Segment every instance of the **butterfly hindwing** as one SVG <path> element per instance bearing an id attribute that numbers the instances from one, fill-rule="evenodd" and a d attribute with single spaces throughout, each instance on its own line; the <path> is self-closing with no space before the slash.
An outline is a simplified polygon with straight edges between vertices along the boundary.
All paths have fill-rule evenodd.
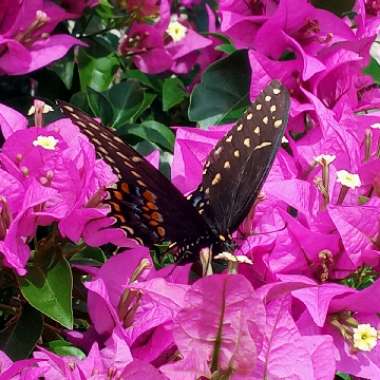
<path id="1" fill-rule="evenodd" d="M 117 219 L 117 225 L 125 230 L 129 236 L 150 247 L 155 244 L 165 241 L 176 242 L 179 246 L 184 245 L 188 242 L 195 242 L 201 237 L 207 235 L 209 230 L 205 221 L 191 204 L 168 179 L 142 156 L 131 147 L 123 142 L 114 132 L 75 107 L 59 100 L 58 104 L 62 110 L 81 130 L 90 140 L 94 144 L 97 154 L 110 165 L 119 179 L 116 187 L 108 190 L 110 196 L 107 202 L 112 207 L 112 215 Z"/>
<path id="2" fill-rule="evenodd" d="M 192 195 L 192 200 L 195 207 L 201 210 L 202 215 L 207 219 L 209 224 L 224 235 L 235 230 L 248 214 L 267 176 L 282 139 L 287 122 L 289 105 L 289 96 L 286 89 L 277 81 L 272 81 L 258 97 L 232 129 L 217 144 L 210 154 L 204 168 L 202 184 Z"/>

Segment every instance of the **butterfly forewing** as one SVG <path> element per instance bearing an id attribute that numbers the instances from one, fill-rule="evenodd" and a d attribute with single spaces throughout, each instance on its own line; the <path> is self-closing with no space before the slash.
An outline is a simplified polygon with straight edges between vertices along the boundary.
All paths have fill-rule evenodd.
<path id="1" fill-rule="evenodd" d="M 281 141 L 287 123 L 289 104 L 289 96 L 285 88 L 278 81 L 272 81 L 249 108 L 242 117 L 223 139 L 219 141 L 209 156 L 204 169 L 202 183 L 192 196 L 193 203 L 207 220 L 209 224 L 222 235 L 235 230 L 247 215 L 254 202 L 269 171 Z"/>
<path id="2" fill-rule="evenodd" d="M 107 201 L 112 209 L 112 215 L 117 219 L 117 225 L 125 230 L 129 236 L 135 238 L 149 247 L 166 240 L 177 243 L 181 246 L 187 242 L 194 242 L 207 235 L 209 230 L 205 221 L 191 204 L 168 179 L 155 168 L 142 156 L 131 147 L 126 144 L 111 130 L 107 128 L 80 110 L 60 100 L 58 104 L 62 110 L 81 130 L 95 146 L 97 154 L 112 167 L 119 180 L 116 187 L 108 189 L 110 196 Z"/>

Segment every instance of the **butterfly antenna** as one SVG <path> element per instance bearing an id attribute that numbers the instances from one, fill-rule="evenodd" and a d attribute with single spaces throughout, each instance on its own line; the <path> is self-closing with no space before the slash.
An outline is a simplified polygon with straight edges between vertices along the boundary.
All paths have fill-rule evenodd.
<path id="1" fill-rule="evenodd" d="M 238 242 L 238 246 L 237 250 L 239 251 L 240 250 L 243 243 L 246 239 L 248 241 L 249 249 L 250 250 L 252 248 L 248 239 L 249 237 L 254 236 L 265 235 L 279 232 L 284 231 L 287 227 L 288 223 L 286 222 L 285 222 L 283 227 L 273 230 L 269 231 L 259 232 L 257 233 L 253 232 L 249 234 L 248 235 L 240 231 L 240 229 L 237 231 L 240 236 L 239 235 L 236 239 Z"/>

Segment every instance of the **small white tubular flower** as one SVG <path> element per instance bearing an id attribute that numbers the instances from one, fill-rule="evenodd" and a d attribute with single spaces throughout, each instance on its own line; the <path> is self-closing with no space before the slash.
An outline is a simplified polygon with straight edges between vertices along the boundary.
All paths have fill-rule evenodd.
<path id="1" fill-rule="evenodd" d="M 289 143 L 289 140 L 284 136 L 283 135 L 281 142 L 283 144 Z"/>
<path id="2" fill-rule="evenodd" d="M 43 114 L 53 111 L 53 109 L 50 105 L 44 104 L 42 111 Z M 29 109 L 27 114 L 30 116 L 36 113 L 36 108 L 33 104 Z"/>
<path id="3" fill-rule="evenodd" d="M 380 123 L 375 123 L 371 125 L 370 124 L 370 128 L 375 129 L 380 129 Z"/>
<path id="4" fill-rule="evenodd" d="M 353 338 L 353 344 L 355 348 L 361 351 L 370 351 L 374 349 L 377 344 L 378 334 L 377 330 L 369 324 L 359 324 L 358 327 L 353 329 L 354 333 Z"/>
<path id="5" fill-rule="evenodd" d="M 167 29 L 166 31 L 170 36 L 173 40 L 174 42 L 178 42 L 180 41 L 186 36 L 187 32 L 187 28 L 182 24 L 176 20 L 172 20 L 169 24 Z"/>
<path id="6" fill-rule="evenodd" d="M 323 161 L 327 164 L 329 164 L 333 162 L 336 158 L 336 156 L 334 155 L 324 154 L 322 154 L 315 157 L 314 156 L 314 161 L 322 165 Z"/>
<path id="7" fill-rule="evenodd" d="M 236 256 L 228 252 L 222 252 L 214 257 L 215 259 L 238 263 L 253 264 L 253 263 L 247 256 L 241 255 L 236 255 Z"/>
<path id="8" fill-rule="evenodd" d="M 35 146 L 35 147 L 39 146 L 47 150 L 55 150 L 55 148 L 59 141 L 53 136 L 41 136 L 41 135 L 37 137 L 37 139 L 33 141 L 33 146 Z"/>
<path id="9" fill-rule="evenodd" d="M 345 170 L 340 170 L 336 172 L 337 177 L 337 181 L 343 185 L 351 189 L 354 189 L 361 186 L 361 181 L 359 176 L 360 175 L 351 173 Z"/>
<path id="10" fill-rule="evenodd" d="M 372 44 L 370 48 L 370 54 L 373 59 L 377 61 L 378 64 L 380 64 L 380 35 L 378 35 L 376 39 Z"/>

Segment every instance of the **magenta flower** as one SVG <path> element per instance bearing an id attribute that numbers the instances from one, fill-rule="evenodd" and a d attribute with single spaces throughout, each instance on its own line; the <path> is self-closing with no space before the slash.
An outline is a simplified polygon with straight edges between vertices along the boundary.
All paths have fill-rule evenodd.
<path id="1" fill-rule="evenodd" d="M 159 73 L 170 70 L 179 73 L 188 73 L 193 67 L 200 56 L 200 52 L 204 49 L 212 45 L 212 40 L 204 37 L 195 31 L 189 22 L 180 19 L 174 15 L 170 16 L 170 7 L 167 1 L 163 0 L 160 5 L 160 16 L 158 21 L 152 25 L 147 23 L 135 22 L 132 26 L 123 40 L 122 40 L 119 48 L 122 54 L 126 56 L 132 56 L 134 64 L 142 71 L 146 73 L 153 74 Z"/>
<path id="2" fill-rule="evenodd" d="M 189 266 L 173 270 L 170 266 L 160 271 L 154 271 L 147 249 L 139 247 L 120 254 L 108 260 L 96 274 L 93 281 L 87 282 L 89 311 L 94 327 L 98 334 L 105 338 L 111 335 L 115 328 L 123 330 L 123 334 L 132 351 L 133 357 L 147 361 L 157 360 L 175 347 L 170 327 L 175 315 L 184 304 L 183 298 L 188 286 L 182 284 L 187 281 L 189 274 Z M 148 333 L 151 337 L 148 341 L 141 338 Z M 164 278 L 171 281 L 167 282 Z"/>
<path id="3" fill-rule="evenodd" d="M 30 1 L 17 2 L 5 0 L 0 6 L 0 73 L 12 75 L 18 75 L 28 73 L 34 71 L 51 63 L 61 58 L 67 53 L 69 49 L 75 45 L 83 45 L 80 41 L 68 35 L 60 34 L 50 35 L 58 23 L 70 17 L 63 9 L 56 5 L 51 1 L 34 0 Z"/>
<path id="4" fill-rule="evenodd" d="M 88 141 L 68 119 L 62 119 L 51 124 L 44 128 L 36 127 L 26 129 L 26 121 L 21 115 L 6 107 L 2 106 L 5 118 L 0 119 L 3 135 L 7 138 L 0 154 L 0 160 L 4 174 L 0 185 L 3 189 L 2 200 L 0 250 L 4 256 L 4 262 L 21 274 L 25 274 L 24 267 L 29 257 L 28 240 L 32 238 L 38 225 L 48 225 L 54 222 L 59 222 L 59 228 L 62 235 L 78 242 L 82 238 L 90 245 L 98 246 L 112 241 L 121 246 L 134 246 L 134 242 L 127 238 L 122 230 L 112 228 L 113 220 L 106 217 L 109 209 L 100 207 L 104 194 L 104 188 L 113 183 L 116 179 L 109 166 L 100 160 L 96 160 L 94 149 Z"/>
<path id="5" fill-rule="evenodd" d="M 265 322 L 265 311 L 263 305 L 255 295 L 252 287 L 244 277 L 237 275 L 217 275 L 207 277 L 196 282 L 185 294 L 184 305 L 175 318 L 175 324 L 173 332 L 175 341 L 184 359 L 164 366 L 160 369 L 171 379 L 190 379 L 202 377 L 210 378 L 212 374 L 230 374 L 234 376 L 251 376 L 256 366 L 256 359 L 262 343 L 262 329 Z"/>

